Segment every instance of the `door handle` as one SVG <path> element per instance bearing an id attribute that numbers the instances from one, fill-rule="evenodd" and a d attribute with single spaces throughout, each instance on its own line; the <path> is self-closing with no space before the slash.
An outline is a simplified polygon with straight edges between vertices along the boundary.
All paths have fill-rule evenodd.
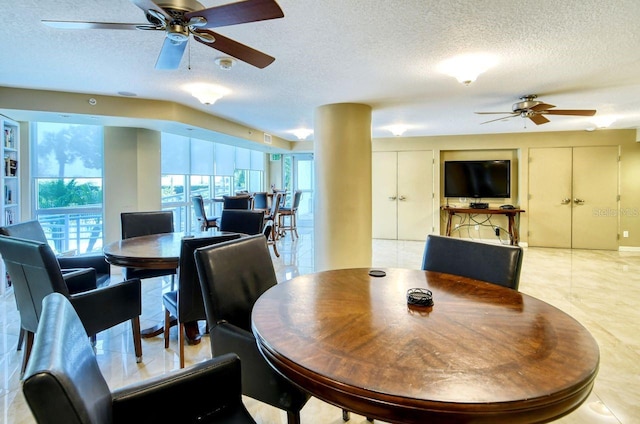
<path id="1" fill-rule="evenodd" d="M 575 204 L 580 205 L 584 204 L 585 202 L 584 200 L 577 198 L 575 198 L 574 201 Z"/>
<path id="2" fill-rule="evenodd" d="M 401 196 L 400 195 L 399 200 L 402 201 L 406 200 L 406 197 L 405 196 Z"/>
<path id="3" fill-rule="evenodd" d="M 390 196 L 388 199 L 392 201 L 394 201 L 398 198 L 395 196 Z"/>
<path id="4" fill-rule="evenodd" d="M 571 199 L 569 198 L 565 198 L 561 200 L 561 204 L 565 205 L 570 203 L 571 201 Z"/>

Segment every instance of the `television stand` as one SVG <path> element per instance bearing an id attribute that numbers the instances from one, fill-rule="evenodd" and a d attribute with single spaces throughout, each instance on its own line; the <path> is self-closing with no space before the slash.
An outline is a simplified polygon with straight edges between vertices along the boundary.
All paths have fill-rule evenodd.
<path id="1" fill-rule="evenodd" d="M 516 207 L 513 209 L 489 208 L 482 209 L 474 208 L 459 208 L 446 206 L 442 206 L 441 209 L 448 213 L 446 229 L 446 236 L 451 236 L 452 228 L 452 217 L 457 214 L 482 215 L 482 214 L 491 215 L 505 215 L 508 219 L 508 230 L 510 237 L 510 245 L 518 245 L 519 241 L 519 236 L 518 227 L 516 224 L 515 217 L 526 211 Z"/>
<path id="2" fill-rule="evenodd" d="M 470 203 L 470 205 L 469 205 L 471 209 L 485 209 L 489 208 L 489 203 L 476 202 L 474 203 Z"/>

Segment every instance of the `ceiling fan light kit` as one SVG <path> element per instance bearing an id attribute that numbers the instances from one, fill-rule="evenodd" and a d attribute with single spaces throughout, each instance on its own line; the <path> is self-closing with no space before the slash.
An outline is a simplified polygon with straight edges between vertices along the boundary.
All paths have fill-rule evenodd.
<path id="1" fill-rule="evenodd" d="M 209 30 L 211 28 L 282 18 L 284 14 L 275 0 L 247 0 L 206 8 L 196 0 L 164 0 L 157 2 L 150 0 L 130 0 L 143 11 L 149 24 L 136 24 L 97 22 L 81 22 L 42 20 L 43 24 L 57 29 L 106 29 L 131 30 L 165 31 L 165 40 L 155 65 L 156 69 L 164 69 L 173 70 L 179 67 L 190 34 L 200 43 L 258 68 L 264 68 L 273 62 L 275 58 L 266 54 Z"/>
<path id="2" fill-rule="evenodd" d="M 218 85 L 203 83 L 194 83 L 183 87 L 203 104 L 208 106 L 213 104 L 224 96 L 229 94 L 230 90 Z"/>
<path id="3" fill-rule="evenodd" d="M 497 60 L 493 55 L 477 53 L 475 54 L 468 54 L 456 56 L 441 62 L 438 67 L 439 71 L 455 78 L 461 83 L 467 86 L 476 80 L 478 76 L 497 64 Z"/>

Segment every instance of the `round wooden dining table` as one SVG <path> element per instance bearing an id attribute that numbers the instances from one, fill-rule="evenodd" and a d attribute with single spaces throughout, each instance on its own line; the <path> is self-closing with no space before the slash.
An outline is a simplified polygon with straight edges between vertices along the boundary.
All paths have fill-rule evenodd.
<path id="1" fill-rule="evenodd" d="M 105 260 L 112 265 L 124 267 L 155 269 L 178 269 L 182 239 L 186 237 L 215 237 L 236 234 L 221 231 L 216 228 L 212 228 L 190 234 L 183 232 L 162 233 L 128 238 L 107 244 L 103 249 Z M 154 337 L 163 333 L 164 326 L 161 322 L 151 327 L 143 329 L 140 334 L 144 338 Z M 173 326 L 176 319 L 172 319 Z"/>
<path id="2" fill-rule="evenodd" d="M 103 252 L 106 260 L 110 264 L 123 267 L 157 269 L 177 269 L 178 267 L 182 239 L 185 237 L 211 237 L 229 235 L 234 233 L 220 231 L 216 228 L 211 228 L 204 231 L 191 233 L 179 232 L 163 233 L 129 238 L 110 243 L 103 248 Z"/>
<path id="3" fill-rule="evenodd" d="M 576 409 L 591 392 L 599 366 L 599 348 L 591 334 L 572 317 L 543 301 L 511 289 L 454 275 L 404 269 L 381 269 L 386 276 L 371 276 L 369 268 L 335 270 L 300 276 L 272 287 L 257 300 L 252 313 L 253 331 L 262 354 L 274 368 L 315 397 L 349 411 L 393 423 L 527 423 L 552 421 Z M 414 306 L 407 303 L 407 291 L 413 288 L 427 289 L 432 292 L 433 306 Z"/>

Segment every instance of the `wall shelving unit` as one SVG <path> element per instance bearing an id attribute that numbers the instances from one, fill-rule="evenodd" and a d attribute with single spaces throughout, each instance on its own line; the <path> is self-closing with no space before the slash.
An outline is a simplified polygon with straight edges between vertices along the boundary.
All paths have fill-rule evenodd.
<path id="1" fill-rule="evenodd" d="M 20 205 L 19 175 L 21 163 L 19 153 L 20 134 L 19 133 L 20 128 L 18 123 L 0 116 L 0 134 L 2 138 L 1 150 L 3 161 L 0 176 L 1 185 L 3 188 L 3 196 L 0 205 L 0 225 L 3 226 L 17 223 L 20 217 L 19 205 Z M 7 275 L 3 261 L 0 261 L 0 277 L 1 275 L 0 294 L 4 295 L 12 291 L 11 281 Z"/>

